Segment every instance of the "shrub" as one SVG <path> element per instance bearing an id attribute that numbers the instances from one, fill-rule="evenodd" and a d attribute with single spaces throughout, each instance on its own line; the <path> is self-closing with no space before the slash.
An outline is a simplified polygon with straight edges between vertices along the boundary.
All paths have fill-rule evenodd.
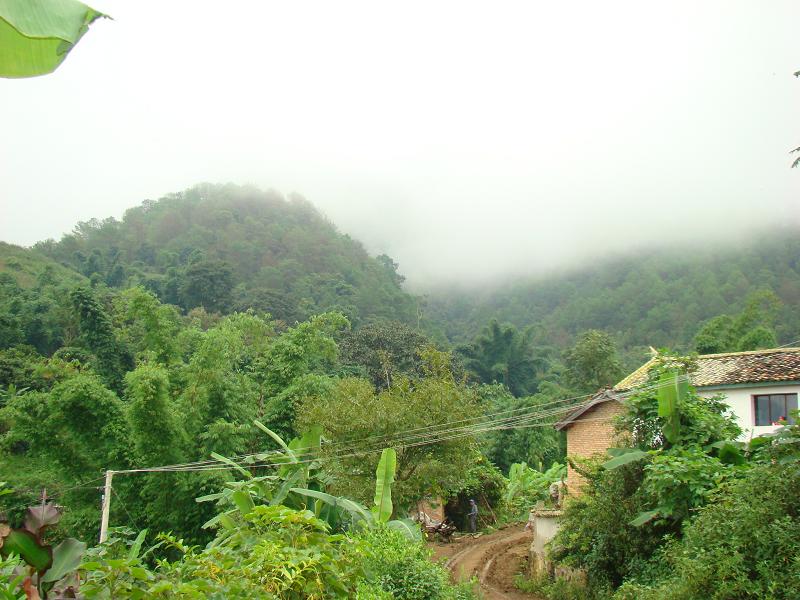
<path id="1" fill-rule="evenodd" d="M 755 467 L 740 479 L 725 484 L 716 492 L 713 502 L 700 510 L 696 518 L 686 527 L 683 541 L 671 543 L 664 555 L 671 571 L 659 584 L 649 586 L 635 581 L 623 586 L 618 592 L 616 598 L 688 600 L 698 598 L 717 600 L 745 598 L 768 598 L 778 600 L 800 597 L 800 507 L 796 504 L 800 493 L 800 470 L 796 463 L 788 465 L 763 465 Z"/>
<path id="2" fill-rule="evenodd" d="M 611 471 L 602 469 L 598 462 L 586 464 L 590 480 L 582 495 L 571 499 L 566 504 L 561 528 L 551 544 L 551 555 L 555 561 L 588 571 L 590 585 L 602 587 L 609 584 L 616 588 L 629 576 L 638 572 L 663 542 L 663 537 L 670 531 L 664 524 L 649 523 L 641 527 L 630 525 L 631 521 L 646 508 L 647 497 L 641 489 L 644 473 L 642 464 L 631 464 Z"/>
<path id="3" fill-rule="evenodd" d="M 363 545 L 363 567 L 367 581 L 373 585 L 368 588 L 372 594 L 376 587 L 397 600 L 466 600 L 474 597 L 468 586 L 453 586 L 450 582 L 448 573 L 442 566 L 430 561 L 430 553 L 422 543 L 410 541 L 398 531 L 384 528 L 360 532 L 355 539 Z M 363 596 L 367 598 L 380 598 L 383 596 Z"/>

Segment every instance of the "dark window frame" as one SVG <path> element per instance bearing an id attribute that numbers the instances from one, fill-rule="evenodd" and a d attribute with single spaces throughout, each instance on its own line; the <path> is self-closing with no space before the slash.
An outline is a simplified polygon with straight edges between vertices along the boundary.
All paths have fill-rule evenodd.
<path id="1" fill-rule="evenodd" d="M 779 396 L 783 396 L 783 412 L 786 414 L 787 424 L 793 424 L 795 420 L 791 417 L 791 412 L 798 409 L 798 394 L 794 392 L 787 392 L 785 393 L 759 394 L 753 394 L 751 398 L 752 402 L 753 416 L 753 420 L 754 426 L 771 426 L 779 420 L 782 415 L 772 415 L 772 398 Z M 759 400 L 766 403 L 766 407 L 768 418 L 768 423 L 758 423 L 759 405 Z M 790 398 L 793 398 L 795 408 L 790 409 L 788 403 Z"/>

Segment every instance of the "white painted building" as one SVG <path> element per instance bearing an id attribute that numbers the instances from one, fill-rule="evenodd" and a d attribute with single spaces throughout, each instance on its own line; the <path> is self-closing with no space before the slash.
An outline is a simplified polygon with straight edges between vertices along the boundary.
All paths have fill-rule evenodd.
<path id="1" fill-rule="evenodd" d="M 800 348 L 779 348 L 775 349 L 733 353 L 702 355 L 697 358 L 697 369 L 690 375 L 691 381 L 701 396 L 709 397 L 721 393 L 739 422 L 744 440 L 773 431 L 779 427 L 778 422 L 782 419 L 793 423 L 792 412 L 798 409 L 798 398 L 800 394 Z M 613 387 L 615 391 L 623 392 L 644 384 L 653 361 L 649 361 Z"/>

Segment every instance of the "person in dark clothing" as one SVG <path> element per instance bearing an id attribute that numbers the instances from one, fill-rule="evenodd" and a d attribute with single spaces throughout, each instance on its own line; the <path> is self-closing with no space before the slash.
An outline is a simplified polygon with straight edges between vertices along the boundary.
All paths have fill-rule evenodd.
<path id="1" fill-rule="evenodd" d="M 469 520 L 469 529 L 470 533 L 475 533 L 477 529 L 478 506 L 474 499 L 470 499 L 469 502 L 470 507 L 470 511 L 467 516 Z"/>

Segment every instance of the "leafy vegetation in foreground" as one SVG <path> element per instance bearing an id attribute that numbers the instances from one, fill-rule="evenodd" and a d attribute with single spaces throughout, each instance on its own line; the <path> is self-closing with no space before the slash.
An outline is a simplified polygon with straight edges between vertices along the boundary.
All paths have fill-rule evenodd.
<path id="1" fill-rule="evenodd" d="M 794 573 L 800 561 L 800 514 L 795 502 L 800 481 L 799 425 L 786 426 L 773 435 L 757 437 L 747 443 L 737 442 L 738 428 L 719 398 L 703 399 L 689 389 L 668 399 L 664 388 L 658 392 L 644 391 L 630 399 L 629 413 L 619 423 L 633 447 L 612 450 L 610 461 L 578 464 L 590 482 L 583 495 L 567 503 L 561 529 L 551 544 L 552 557 L 561 565 L 584 570 L 589 582 L 587 587 L 566 581 L 535 581 L 529 585 L 550 598 L 674 599 L 795 598 L 800 594 L 800 580 Z M 667 356 L 660 374 L 656 368 L 653 377 L 669 377 L 677 363 L 691 368 L 691 362 Z"/>
<path id="2" fill-rule="evenodd" d="M 95 539 L 99 519 L 98 492 L 103 470 L 216 460 L 226 466 L 116 476 L 111 522 L 134 531 L 148 528 L 147 538 L 118 535 L 107 546 L 91 549 L 82 573 L 86 596 L 263 597 L 452 598 L 468 592 L 444 585 L 443 570 L 429 562 L 404 517 L 419 500 L 442 497 L 451 518 L 460 523 L 470 497 L 479 500 L 482 519 L 519 519 L 563 473 L 564 437 L 548 426 L 575 401 L 615 381 L 623 370 L 616 346 L 651 342 L 645 334 L 667 331 L 701 351 L 733 351 L 768 346 L 796 330 L 790 307 L 797 304 L 796 261 L 784 253 L 758 258 L 759 275 L 706 293 L 681 310 L 681 326 L 676 330 L 672 292 L 707 273 L 701 260 L 663 270 L 663 286 L 637 269 L 557 286 L 537 312 L 516 314 L 517 325 L 486 319 L 450 354 L 421 330 L 433 322 L 402 289 L 397 267 L 387 256 L 373 259 L 305 204 L 231 186 L 204 186 L 131 210 L 124 220 L 86 223 L 60 242 L 45 242 L 32 251 L 0 246 L 0 467 L 12 490 L 0 500 L 10 522 L 22 523 L 24 506 L 36 503 L 43 487 L 66 510 L 48 529 L 47 541 L 56 544 L 69 537 Z M 567 510 L 576 523 L 555 549 L 563 563 L 590 568 L 590 594 L 691 598 L 720 578 L 729 597 L 791 597 L 792 586 L 768 574 L 796 560 L 789 536 L 779 537 L 772 529 L 794 532 L 794 513 L 781 504 L 752 544 L 734 527 L 714 542 L 703 516 L 726 506 L 743 514 L 759 477 L 775 476 L 790 483 L 773 493 L 792 493 L 794 470 L 777 448 L 794 448 L 791 435 L 768 447 L 737 447 L 732 423 L 719 400 L 702 401 L 691 395 L 668 421 L 659 412 L 659 399 L 644 394 L 632 401 L 633 417 L 625 425 L 636 448 L 616 452 L 611 465 L 584 465 L 593 483 L 589 494 Z M 384 441 L 398 435 L 393 511 L 374 513 L 375 473 L 391 459 L 378 457 Z M 460 437 L 435 439 L 444 423 L 473 423 L 521 412 L 537 416 L 532 427 L 488 427 L 479 434 L 466 428 Z M 625 316 L 635 330 L 619 330 L 606 307 L 629 295 L 613 315 L 639 308 L 639 285 L 651 285 L 642 302 L 655 302 L 640 322 Z M 0 566 L 8 580 L 7 597 L 19 596 L 11 554 Z M 555 581 L 541 590 L 564 597 L 581 593 L 575 584 Z M 742 578 L 725 552 L 763 565 Z M 712 569 L 688 569 L 706 552 L 719 557 Z M 717 316 L 701 324 L 698 315 L 719 304 Z M 561 320 L 611 329 L 579 331 Z M 769 276 L 775 266 L 789 269 L 781 280 Z M 692 578 L 677 583 L 678 569 L 692 573 Z M 592 301 L 575 292 L 583 289 L 599 294 Z"/>

